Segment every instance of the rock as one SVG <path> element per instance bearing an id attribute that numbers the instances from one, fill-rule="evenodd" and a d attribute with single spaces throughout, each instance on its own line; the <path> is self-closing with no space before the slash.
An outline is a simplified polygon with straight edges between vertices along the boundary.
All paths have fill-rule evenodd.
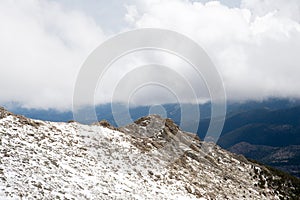
<path id="1" fill-rule="evenodd" d="M 11 115 L 13 114 L 9 112 L 2 107 L 0 107 L 0 119 L 2 119 L 10 115 Z"/>
<path id="2" fill-rule="evenodd" d="M 106 120 L 102 120 L 98 122 L 97 122 L 91 125 L 98 125 L 103 127 L 108 128 L 112 130 L 116 130 L 118 129 L 114 127 Z"/>

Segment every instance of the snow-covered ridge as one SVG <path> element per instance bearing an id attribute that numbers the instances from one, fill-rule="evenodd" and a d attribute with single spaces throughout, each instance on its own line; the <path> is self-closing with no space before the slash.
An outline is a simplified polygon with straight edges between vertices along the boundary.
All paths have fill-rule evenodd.
<path id="1" fill-rule="evenodd" d="M 157 116 L 150 116 L 140 119 L 135 123 L 119 129 L 109 127 L 107 128 L 96 124 L 88 126 L 76 123 L 54 123 L 28 119 L 8 112 L 0 107 L 0 199 L 244 199 L 277 199 L 281 196 L 287 196 L 282 191 L 270 186 L 273 180 L 280 178 L 268 173 L 268 169 L 248 161 L 244 158 L 232 154 L 211 143 L 200 142 L 194 135 L 183 132 L 170 119 L 162 119 Z"/>

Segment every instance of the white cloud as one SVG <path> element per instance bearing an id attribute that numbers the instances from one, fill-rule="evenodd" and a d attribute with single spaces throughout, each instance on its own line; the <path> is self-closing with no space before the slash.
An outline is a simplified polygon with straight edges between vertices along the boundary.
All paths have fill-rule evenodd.
<path id="1" fill-rule="evenodd" d="M 163 51 L 151 50 L 146 50 L 144 51 L 137 51 L 120 58 L 113 64 L 108 69 L 100 80 L 95 97 L 96 103 L 111 102 L 112 98 L 114 102 L 121 102 L 125 103 L 129 100 L 132 105 L 151 105 L 167 103 L 176 103 L 179 99 L 182 103 L 187 102 L 195 102 L 199 99 L 206 100 L 209 95 L 205 83 L 199 74 L 186 62 L 177 56 Z"/>
<path id="2" fill-rule="evenodd" d="M 255 16 L 262 16 L 260 17 L 267 15 L 267 14 L 275 12 L 277 16 L 284 18 L 289 18 L 296 21 L 300 22 L 300 1 L 298 0 L 288 0 L 290 1 L 282 0 L 242 0 L 241 5 L 241 7 L 249 9 L 253 14 Z"/>
<path id="3" fill-rule="evenodd" d="M 295 97 L 299 98 L 300 80 L 298 77 L 300 73 L 300 58 L 298 55 L 300 51 L 300 46 L 299 1 L 268 0 L 264 1 L 243 0 L 241 8 L 229 8 L 216 1 L 203 4 L 201 3 L 177 0 L 167 1 L 159 1 L 153 0 L 141 3 L 139 0 L 136 4 L 135 21 L 134 28 L 150 27 L 154 27 L 171 29 L 187 35 L 204 47 L 212 58 L 223 77 L 227 93 L 229 99 L 241 100 L 246 99 L 260 99 L 270 97 Z M 139 17 L 136 17 L 136 13 L 139 13 Z"/>
<path id="4" fill-rule="evenodd" d="M 26 107 L 67 109 L 71 107 L 73 87 L 77 73 L 81 65 L 87 56 L 103 39 L 104 35 L 101 29 L 94 23 L 93 19 L 80 12 L 64 10 L 58 3 L 37 0 L 23 1 L 13 1 L 5 0 L 0 2 L 0 67 L 1 71 L 0 78 L 0 88 L 1 94 L 0 99 L 0 103 L 17 102 Z"/>

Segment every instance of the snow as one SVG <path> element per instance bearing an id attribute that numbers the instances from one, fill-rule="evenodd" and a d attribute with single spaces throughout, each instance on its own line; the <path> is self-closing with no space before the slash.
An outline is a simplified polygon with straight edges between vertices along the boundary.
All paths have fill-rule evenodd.
<path id="1" fill-rule="evenodd" d="M 255 169 L 260 171 L 259 167 L 251 167 L 249 163 L 242 163 L 234 158 L 227 152 L 211 144 L 202 144 L 203 148 L 210 151 L 197 153 L 184 145 L 179 143 L 178 147 L 185 151 L 199 155 L 206 155 L 196 160 L 186 156 L 169 163 L 169 152 L 164 152 L 164 149 L 155 149 L 152 140 L 148 138 L 149 142 L 145 142 L 147 148 L 153 148 L 153 151 L 144 151 L 133 144 L 144 141 L 129 134 L 94 125 L 89 126 L 76 123 L 56 123 L 30 120 L 41 125 L 35 126 L 22 123 L 16 116 L 10 115 L 0 119 L 0 134 L 1 138 L 0 155 L 1 159 L 0 166 L 0 199 L 116 199 L 203 199 L 222 199 L 226 197 L 230 199 L 239 199 L 243 197 L 257 199 L 273 199 L 277 198 L 272 190 L 268 191 L 254 186 L 257 180 L 253 180 L 248 171 Z M 228 180 L 223 179 L 228 174 Z M 146 120 L 147 125 L 151 122 Z M 129 127 L 125 130 L 131 131 Z M 262 195 L 264 191 L 266 196 Z"/>

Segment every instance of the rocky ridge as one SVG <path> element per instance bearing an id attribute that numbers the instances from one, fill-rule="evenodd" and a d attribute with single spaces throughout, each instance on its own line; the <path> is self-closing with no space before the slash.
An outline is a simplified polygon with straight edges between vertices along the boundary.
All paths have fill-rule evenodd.
<path id="1" fill-rule="evenodd" d="M 15 115 L 0 107 L 0 199 L 297 199 L 299 190 L 298 179 L 290 179 L 275 173 L 262 165 L 248 161 L 243 157 L 230 153 L 211 143 L 201 142 L 195 135 L 181 131 L 178 126 L 169 119 L 163 119 L 155 115 L 144 117 L 129 125 L 116 129 L 105 123 L 99 123 L 92 125 L 83 125 L 75 122 L 71 123 L 56 123 L 29 119 Z"/>

